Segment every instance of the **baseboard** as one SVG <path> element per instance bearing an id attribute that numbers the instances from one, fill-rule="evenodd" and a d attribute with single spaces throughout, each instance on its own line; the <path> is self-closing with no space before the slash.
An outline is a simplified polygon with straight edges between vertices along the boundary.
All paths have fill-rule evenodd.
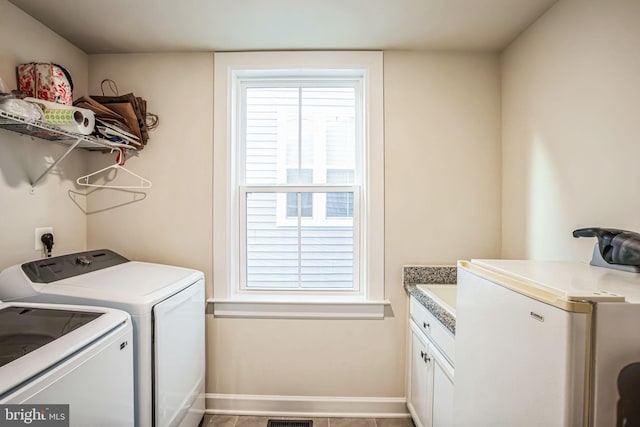
<path id="1" fill-rule="evenodd" d="M 409 417 L 405 398 L 349 397 L 320 397 L 298 396 L 248 395 L 226 394 L 219 394 L 207 393 L 206 398 L 206 414 L 223 414 L 265 416 L 298 417 L 364 417 L 387 418 L 404 418 Z"/>

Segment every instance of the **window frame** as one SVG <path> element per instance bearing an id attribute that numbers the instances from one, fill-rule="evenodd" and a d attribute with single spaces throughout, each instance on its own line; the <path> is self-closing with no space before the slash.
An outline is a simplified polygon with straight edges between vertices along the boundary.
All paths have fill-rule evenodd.
<path id="1" fill-rule="evenodd" d="M 390 304 L 384 297 L 384 173 L 382 52 L 248 52 L 215 54 L 214 97 L 214 151 L 213 286 L 213 311 L 215 316 L 238 317 L 384 318 L 384 305 Z M 241 273 L 238 259 L 242 245 L 239 217 L 243 191 L 235 191 L 241 187 L 234 169 L 241 159 L 233 142 L 238 138 L 238 130 L 233 125 L 240 114 L 237 101 L 238 89 L 234 83 L 238 75 L 245 77 L 282 74 L 285 69 L 292 78 L 302 78 L 312 70 L 332 70 L 342 77 L 351 73 L 355 76 L 362 76 L 363 106 L 363 151 L 362 186 L 360 194 L 362 221 L 358 228 L 358 245 L 366 255 L 358 257 L 361 272 L 358 292 L 321 292 L 315 291 L 291 292 L 275 290 L 243 292 L 240 286 Z M 294 186 L 301 190 L 305 186 Z"/>

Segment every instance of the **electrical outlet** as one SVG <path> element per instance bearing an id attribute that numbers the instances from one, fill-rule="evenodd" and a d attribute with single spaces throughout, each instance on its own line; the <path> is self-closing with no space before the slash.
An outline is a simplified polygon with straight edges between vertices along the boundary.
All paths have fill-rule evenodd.
<path id="1" fill-rule="evenodd" d="M 36 250 L 40 250 L 45 249 L 41 240 L 41 236 L 44 234 L 49 233 L 53 234 L 53 227 L 37 227 L 39 228 L 35 228 L 35 248 Z"/>

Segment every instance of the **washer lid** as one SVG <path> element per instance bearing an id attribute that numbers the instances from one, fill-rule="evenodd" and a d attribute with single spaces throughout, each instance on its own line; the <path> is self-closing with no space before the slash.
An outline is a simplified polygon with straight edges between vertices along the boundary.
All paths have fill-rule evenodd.
<path id="1" fill-rule="evenodd" d="M 202 273 L 198 271 L 179 267 L 143 262 L 131 261 L 125 263 L 77 276 L 43 285 L 40 290 L 41 295 L 48 295 L 65 296 L 67 300 L 76 304 L 104 305 L 125 310 L 132 314 L 148 312 L 153 305 L 180 291 L 203 277 Z"/>
<path id="2" fill-rule="evenodd" d="M 81 352 L 108 334 L 113 332 L 131 328 L 130 316 L 123 311 L 97 307 L 87 307 L 62 304 L 8 303 L 0 303 L 0 343 L 0 350 L 6 359 L 0 367 L 0 400 L 15 388 L 24 386 L 46 370 L 53 369 L 64 360 Z M 8 343 L 17 344 L 19 339 L 31 347 L 23 348 L 24 354 L 17 357 L 7 355 L 17 351 L 12 345 L 4 345 Z M 22 318 L 30 327 L 17 326 L 17 331 L 13 326 L 21 322 Z M 10 327 L 5 321 L 10 321 L 14 324 Z M 47 323 L 41 323 L 42 319 L 48 319 Z M 69 326 L 62 322 L 66 318 Z"/>
<path id="3" fill-rule="evenodd" d="M 45 308 L 39 307 L 28 307 L 16 305 L 0 308 L 0 367 L 5 365 L 47 344 L 100 317 L 104 313 L 74 311 L 54 309 L 50 307 Z"/>

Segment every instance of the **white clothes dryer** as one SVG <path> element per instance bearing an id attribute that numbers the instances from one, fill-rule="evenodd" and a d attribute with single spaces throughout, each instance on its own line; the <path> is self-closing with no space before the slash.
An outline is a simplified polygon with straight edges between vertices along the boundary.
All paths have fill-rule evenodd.
<path id="1" fill-rule="evenodd" d="M 131 261 L 109 250 L 96 250 L 44 259 L 10 267 L 0 272 L 0 299 L 7 301 L 17 300 L 35 302 L 62 303 L 102 306 L 124 310 L 130 314 L 133 321 L 136 427 L 163 427 L 170 426 L 193 427 L 198 425 L 204 416 L 205 344 L 205 319 L 204 274 L 199 271 L 167 265 Z"/>
<path id="2" fill-rule="evenodd" d="M 106 308 L 54 304 L 0 303 L 0 402 L 3 406 L 0 416 L 0 425 L 29 424 L 35 421 L 60 420 L 72 427 L 101 426 L 134 426 L 134 395 L 132 329 L 130 316 L 123 311 Z M 52 407 L 62 407 L 61 412 L 54 411 Z M 22 423 L 17 423 L 21 416 L 26 420 Z"/>

